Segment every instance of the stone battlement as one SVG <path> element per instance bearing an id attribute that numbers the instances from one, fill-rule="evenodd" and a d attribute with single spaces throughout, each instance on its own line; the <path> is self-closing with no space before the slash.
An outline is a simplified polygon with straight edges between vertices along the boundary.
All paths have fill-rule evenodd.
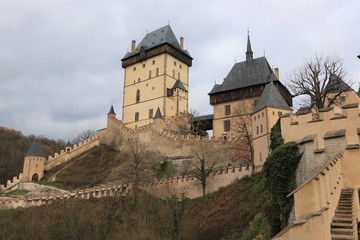
<path id="1" fill-rule="evenodd" d="M 0 192 L 3 192 L 13 187 L 19 183 L 20 183 L 23 178 L 23 174 L 21 173 L 20 172 L 19 176 L 14 176 L 12 180 L 7 180 L 7 181 L 6 185 L 0 185 Z"/>
<path id="2" fill-rule="evenodd" d="M 290 114 L 284 115 L 281 119 L 281 130 L 283 138 L 287 141 L 295 141 L 302 142 L 307 140 L 305 139 L 313 135 L 314 140 L 317 144 L 319 149 L 324 149 L 325 145 L 324 140 L 339 137 L 345 137 L 348 146 L 359 146 L 360 122 L 359 105 L 357 104 L 352 104 L 346 105 L 341 108 L 336 107 L 336 109 L 333 108 L 321 109 L 319 119 L 313 119 L 312 113 L 300 114 L 302 115 Z"/>
<path id="3" fill-rule="evenodd" d="M 186 175 L 182 176 L 159 180 L 158 181 L 146 183 L 141 186 L 142 189 L 149 192 L 154 195 L 161 197 L 166 197 L 170 193 L 180 194 L 184 193 L 188 198 L 194 198 L 202 196 L 202 190 L 201 185 L 197 179 L 192 175 Z M 227 186 L 233 182 L 237 179 L 241 179 L 245 176 L 250 176 L 253 171 L 253 165 L 243 165 L 241 166 L 231 167 L 219 169 L 212 173 L 208 178 L 206 188 L 206 192 L 209 193 L 217 191 L 221 187 Z"/>
<path id="4" fill-rule="evenodd" d="M 41 206 L 42 205 L 49 204 L 55 201 L 71 199 L 83 199 L 98 198 L 116 196 L 126 196 L 131 188 L 131 185 L 125 185 L 118 182 L 113 182 L 111 183 L 103 184 L 95 187 L 78 190 L 69 192 L 65 192 L 57 194 L 50 194 L 33 196 L 13 197 L 0 197 L 0 209 L 5 209 L 21 207 Z"/>
<path id="5" fill-rule="evenodd" d="M 99 145 L 99 135 L 98 137 L 97 135 L 92 137 L 77 144 L 75 144 L 71 147 L 66 147 L 66 149 L 61 151 L 60 153 L 55 153 L 54 156 L 49 156 L 46 162 L 45 163 L 45 170 L 49 170 L 61 164 L 62 163 L 74 158 L 89 150 L 94 147 Z"/>

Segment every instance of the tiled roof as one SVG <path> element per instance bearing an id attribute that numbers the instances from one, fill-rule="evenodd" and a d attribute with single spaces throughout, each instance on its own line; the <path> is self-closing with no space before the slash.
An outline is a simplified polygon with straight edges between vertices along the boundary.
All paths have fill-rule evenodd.
<path id="1" fill-rule="evenodd" d="M 266 107 L 270 107 L 282 109 L 291 110 L 291 109 L 286 102 L 278 90 L 273 82 L 271 82 L 266 85 L 264 90 L 257 104 L 254 109 L 254 113 L 255 112 L 259 111 Z"/>
<path id="2" fill-rule="evenodd" d="M 330 92 L 348 91 L 353 91 L 353 90 L 347 83 L 343 81 L 343 79 L 335 75 L 333 75 L 330 79 L 329 83 L 328 84 L 329 89 L 330 87 Z"/>
<path id="3" fill-rule="evenodd" d="M 278 81 L 269 64 L 265 57 L 261 57 L 259 58 L 253 59 L 249 61 L 245 61 L 237 63 L 233 66 L 226 78 L 224 80 L 222 84 L 215 84 L 215 85 L 209 94 L 211 94 L 242 88 L 256 85 L 263 84 L 273 81 Z"/>
<path id="4" fill-rule="evenodd" d="M 41 146 L 38 142 L 33 142 L 28 151 L 26 155 L 27 156 L 33 156 L 46 157 L 46 156 Z"/>
<path id="5" fill-rule="evenodd" d="M 148 33 L 136 48 L 134 53 L 129 52 L 123 57 L 126 58 L 139 53 L 142 47 L 146 50 L 153 48 L 162 44 L 167 43 L 171 45 L 180 51 L 191 57 L 187 50 L 180 49 L 180 45 L 176 38 L 176 37 L 171 28 L 169 24 L 163 27 L 149 33 Z"/>

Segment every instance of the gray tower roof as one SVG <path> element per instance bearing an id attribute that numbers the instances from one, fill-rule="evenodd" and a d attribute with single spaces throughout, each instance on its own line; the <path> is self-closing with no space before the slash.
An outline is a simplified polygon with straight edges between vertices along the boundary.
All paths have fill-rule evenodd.
<path id="1" fill-rule="evenodd" d="M 33 142 L 28 151 L 26 155 L 27 156 L 31 156 L 46 157 L 46 156 L 41 146 L 38 142 Z"/>
<path id="2" fill-rule="evenodd" d="M 246 57 L 246 61 L 250 61 L 253 60 L 253 54 L 250 41 L 250 35 L 248 34 L 247 46 Z"/>
<path id="3" fill-rule="evenodd" d="M 180 45 L 176 38 L 176 37 L 171 28 L 170 25 L 167 25 L 163 27 L 149 33 L 148 33 L 136 48 L 134 53 L 129 52 L 123 57 L 126 58 L 136 54 L 140 52 L 140 50 L 143 46 L 144 50 L 147 50 L 153 48 L 162 44 L 167 43 L 171 45 L 177 49 L 181 51 L 190 57 L 190 55 L 187 51 L 180 48 Z"/>
<path id="4" fill-rule="evenodd" d="M 171 88 L 174 89 L 179 88 L 184 90 L 187 91 L 186 87 L 184 85 L 180 80 L 176 80 L 176 81 L 173 87 Z"/>
<path id="5" fill-rule="evenodd" d="M 266 107 L 270 107 L 282 109 L 291 110 L 291 109 L 286 102 L 278 90 L 273 82 L 271 82 L 266 85 L 264 90 L 257 104 L 254 109 L 254 112 L 257 112 L 261 110 Z"/>
<path id="6" fill-rule="evenodd" d="M 265 57 L 259 57 L 261 58 L 256 58 L 251 61 L 246 61 L 235 63 L 225 79 L 222 84 L 215 84 L 215 85 L 209 94 L 211 94 L 252 86 L 267 83 L 273 81 L 278 81 L 269 64 Z"/>
<path id="7" fill-rule="evenodd" d="M 159 106 L 156 111 L 155 116 L 154 115 L 153 119 L 163 119 L 163 117 L 159 108 Z"/>
<path id="8" fill-rule="evenodd" d="M 108 113 L 109 116 L 111 114 L 116 115 L 115 111 L 114 110 L 114 109 L 112 104 Z"/>

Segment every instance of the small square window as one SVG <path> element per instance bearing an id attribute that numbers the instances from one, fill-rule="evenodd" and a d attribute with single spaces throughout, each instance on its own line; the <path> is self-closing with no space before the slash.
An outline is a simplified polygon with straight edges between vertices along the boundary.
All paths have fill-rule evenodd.
<path id="1" fill-rule="evenodd" d="M 136 71 L 136 67 L 135 68 L 134 66 L 133 71 Z"/>
<path id="2" fill-rule="evenodd" d="M 145 68 L 145 64 L 143 64 L 142 67 Z"/>
<path id="3" fill-rule="evenodd" d="M 174 61 L 174 66 L 176 66 L 176 61 Z"/>
<path id="4" fill-rule="evenodd" d="M 155 60 L 153 60 L 152 62 L 153 66 L 155 64 Z"/>
<path id="5" fill-rule="evenodd" d="M 182 65 L 180 63 L 179 68 L 182 69 Z"/>

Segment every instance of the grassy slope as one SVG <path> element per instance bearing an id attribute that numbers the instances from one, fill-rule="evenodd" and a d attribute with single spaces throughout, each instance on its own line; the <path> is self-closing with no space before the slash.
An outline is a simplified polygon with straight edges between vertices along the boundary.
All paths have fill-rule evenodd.
<path id="1" fill-rule="evenodd" d="M 57 202 L 51 205 L 32 208 L 0 211 L 0 239 L 114 239 L 172 239 L 174 214 L 174 204 L 167 200 L 160 200 L 146 194 L 141 194 L 135 208 L 131 196 L 123 198 L 109 198 L 85 200 L 74 200 L 62 202 Z M 239 181 L 207 197 L 185 201 L 185 212 L 180 230 L 183 239 L 252 239 L 262 231 L 266 233 L 269 227 L 266 219 L 262 213 L 266 208 L 267 193 L 264 189 L 263 177 L 258 174 Z"/>

